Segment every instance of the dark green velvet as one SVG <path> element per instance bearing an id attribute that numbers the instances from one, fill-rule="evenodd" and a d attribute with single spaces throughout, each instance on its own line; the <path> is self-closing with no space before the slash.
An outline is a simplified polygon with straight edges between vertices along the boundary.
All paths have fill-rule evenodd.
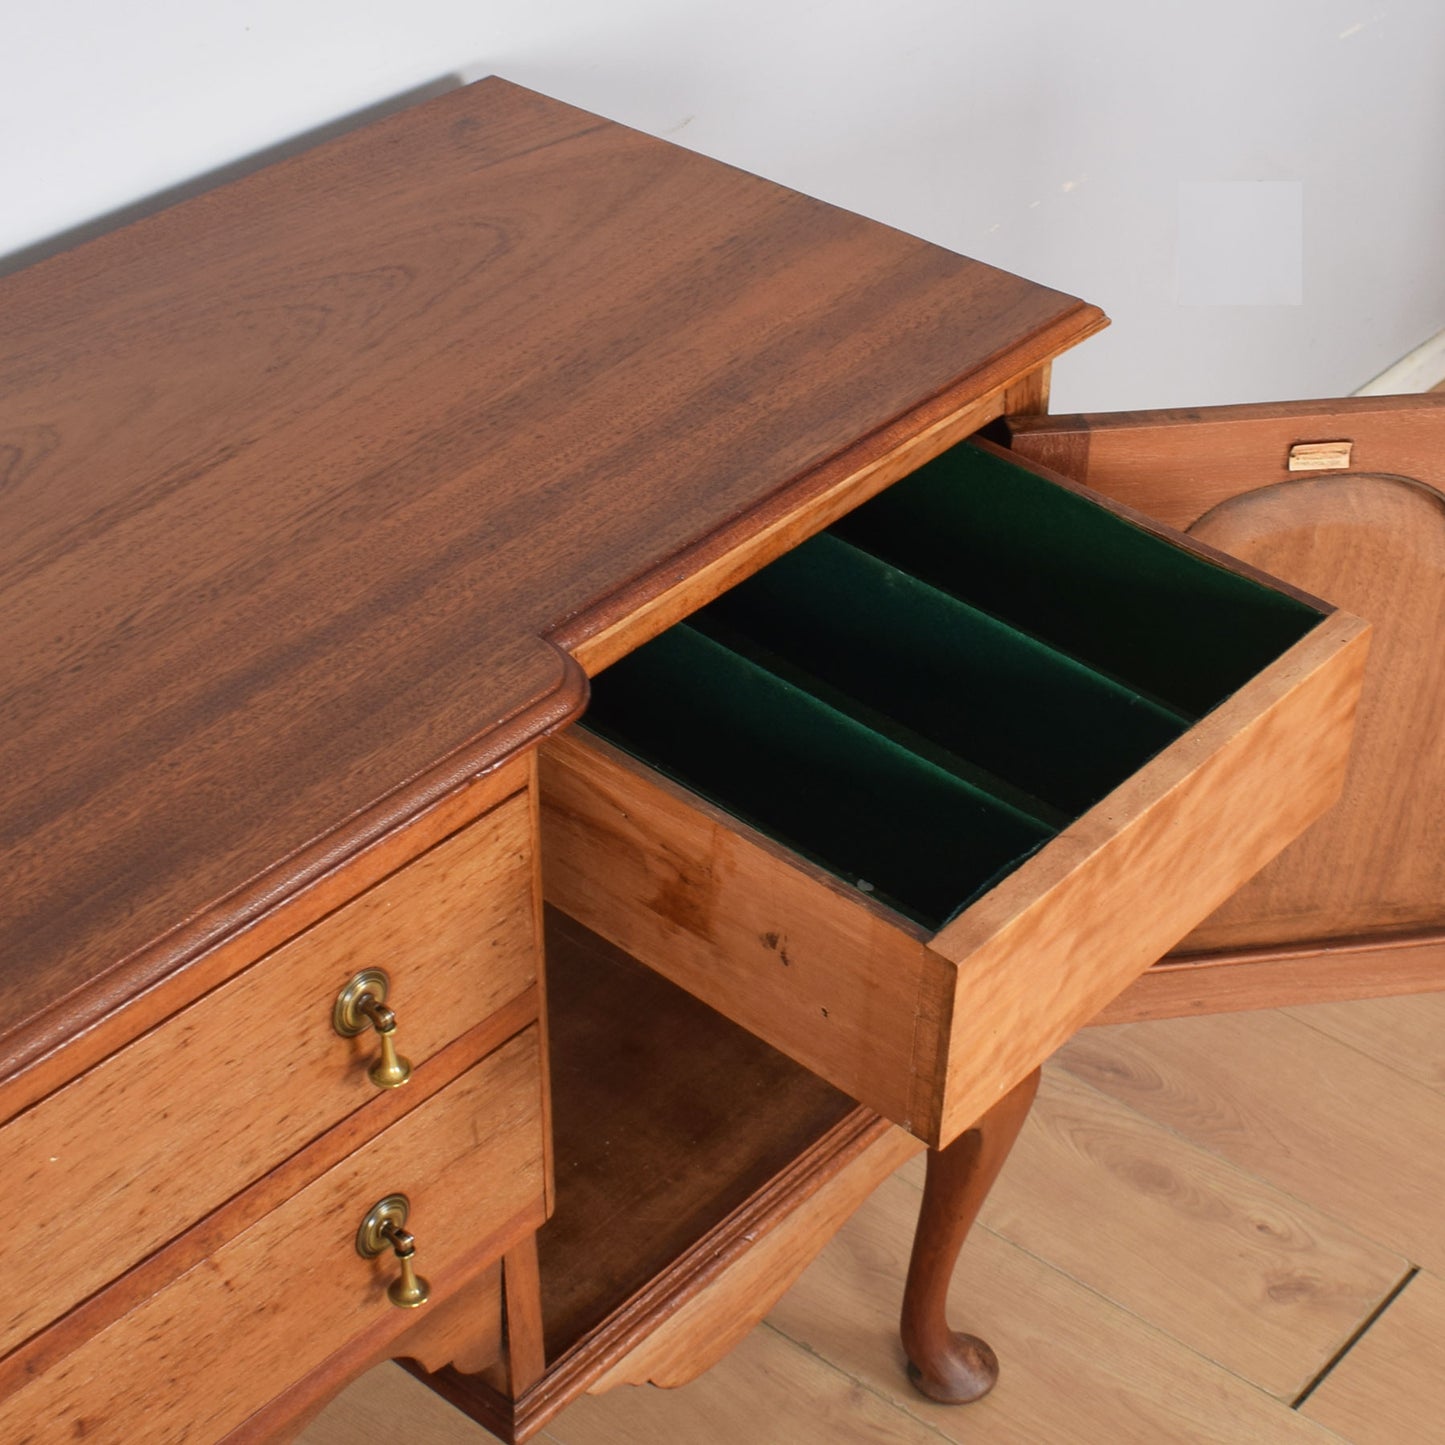
<path id="1" fill-rule="evenodd" d="M 670 630 L 609 669 L 595 684 L 587 725 L 749 823 L 928 927 L 937 928 L 966 900 L 1045 841 L 1050 830 L 686 625 Z"/>
<path id="2" fill-rule="evenodd" d="M 1057 827 L 1080 814 L 1186 729 L 1186 719 L 1032 638 L 829 534 L 811 539 L 708 607 L 695 621 L 706 630 L 725 625 L 769 653 L 769 664 L 911 746 L 930 743 L 978 771 L 977 782 L 1004 792 L 987 774 L 1024 794 L 1017 801 Z"/>
<path id="3" fill-rule="evenodd" d="M 1210 710 L 1311 629 L 1320 619 L 1315 609 L 1170 545 L 1096 504 L 968 443 L 941 456 L 842 520 L 834 530 L 849 540 L 1194 717 Z"/>
<path id="4" fill-rule="evenodd" d="M 733 814 L 925 925 L 936 929 L 1307 632 L 1319 619 L 1314 609 L 1188 553 L 1008 461 L 966 444 L 938 459 L 700 612 L 615 665 L 595 681 L 587 725 Z"/>

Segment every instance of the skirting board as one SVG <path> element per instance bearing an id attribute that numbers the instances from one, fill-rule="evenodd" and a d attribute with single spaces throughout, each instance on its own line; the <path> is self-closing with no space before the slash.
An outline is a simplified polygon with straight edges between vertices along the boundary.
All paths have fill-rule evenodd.
<path id="1" fill-rule="evenodd" d="M 1445 330 L 1442 330 L 1373 379 L 1356 390 L 1355 396 L 1370 396 L 1428 392 L 1445 381 Z"/>

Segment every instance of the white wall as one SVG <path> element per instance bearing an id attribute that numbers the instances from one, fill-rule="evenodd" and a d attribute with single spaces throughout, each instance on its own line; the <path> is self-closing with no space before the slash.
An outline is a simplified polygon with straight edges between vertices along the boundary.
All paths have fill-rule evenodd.
<path id="1" fill-rule="evenodd" d="M 1445 326 L 1445 4 L 1440 0 L 997 0 L 729 0 L 407 0 L 6 0 L 0 38 L 0 254 L 12 252 L 269 145 L 430 81 L 497 73 L 1102 304 L 1116 324 L 1057 370 L 1056 409 L 1184 404 L 1345 393 Z"/>

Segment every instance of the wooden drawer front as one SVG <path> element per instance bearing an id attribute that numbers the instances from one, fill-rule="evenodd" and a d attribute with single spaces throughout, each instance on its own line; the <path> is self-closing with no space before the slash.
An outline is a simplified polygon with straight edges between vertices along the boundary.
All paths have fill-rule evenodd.
<path id="1" fill-rule="evenodd" d="M 370 1262 L 355 1253 L 356 1230 L 373 1204 L 398 1191 L 408 1197 L 417 1268 L 432 1286 L 432 1303 L 440 1305 L 482 1266 L 543 1220 L 543 1168 L 540 1055 L 537 1029 L 533 1026 L 79 1348 L 0 1406 L 0 1437 L 14 1445 L 94 1439 L 112 1441 L 209 1441 L 219 1438 L 349 1342 L 377 1349 L 420 1318 L 417 1313 L 392 1307 L 384 1292 L 397 1270 L 389 1254 Z"/>
<path id="2" fill-rule="evenodd" d="M 597 679 L 589 722 L 603 738 L 574 733 L 545 747 L 542 774 L 546 892 L 560 907 L 856 1097 L 934 1144 L 955 1136 L 1329 805 L 1341 780 L 1368 631 L 1357 620 L 1273 588 L 994 449 L 969 447 L 928 467 Z"/>
<path id="3" fill-rule="evenodd" d="M 512 798 L 5 1126 L 0 1142 L 10 1178 L 37 1207 L 19 1212 L 5 1233 L 4 1268 L 25 1273 L 24 1260 L 46 1260 L 46 1289 L 10 1291 L 0 1309 L 0 1354 L 17 1344 L 379 1093 L 366 1074 L 377 1052 L 374 1032 L 349 1040 L 334 1032 L 331 1019 L 336 993 L 363 967 L 381 967 L 389 973 L 400 1051 L 417 1066 L 528 986 L 536 977 L 534 873 L 529 797 Z"/>

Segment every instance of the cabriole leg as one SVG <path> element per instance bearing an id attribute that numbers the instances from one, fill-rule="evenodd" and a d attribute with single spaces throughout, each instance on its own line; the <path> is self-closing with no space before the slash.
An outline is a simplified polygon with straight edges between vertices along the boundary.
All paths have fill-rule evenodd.
<path id="1" fill-rule="evenodd" d="M 942 1150 L 929 1151 L 923 1199 L 911 1257 L 902 1311 L 901 1332 L 913 1384 L 929 1398 L 944 1403 L 968 1403 L 990 1391 L 998 1376 L 998 1359 L 989 1344 L 973 1336 L 954 1332 L 946 1322 L 948 1288 L 961 1247 L 1020 1131 L 1036 1093 L 1040 1077 L 1037 1069 L 1006 1095 L 977 1123 Z"/>

